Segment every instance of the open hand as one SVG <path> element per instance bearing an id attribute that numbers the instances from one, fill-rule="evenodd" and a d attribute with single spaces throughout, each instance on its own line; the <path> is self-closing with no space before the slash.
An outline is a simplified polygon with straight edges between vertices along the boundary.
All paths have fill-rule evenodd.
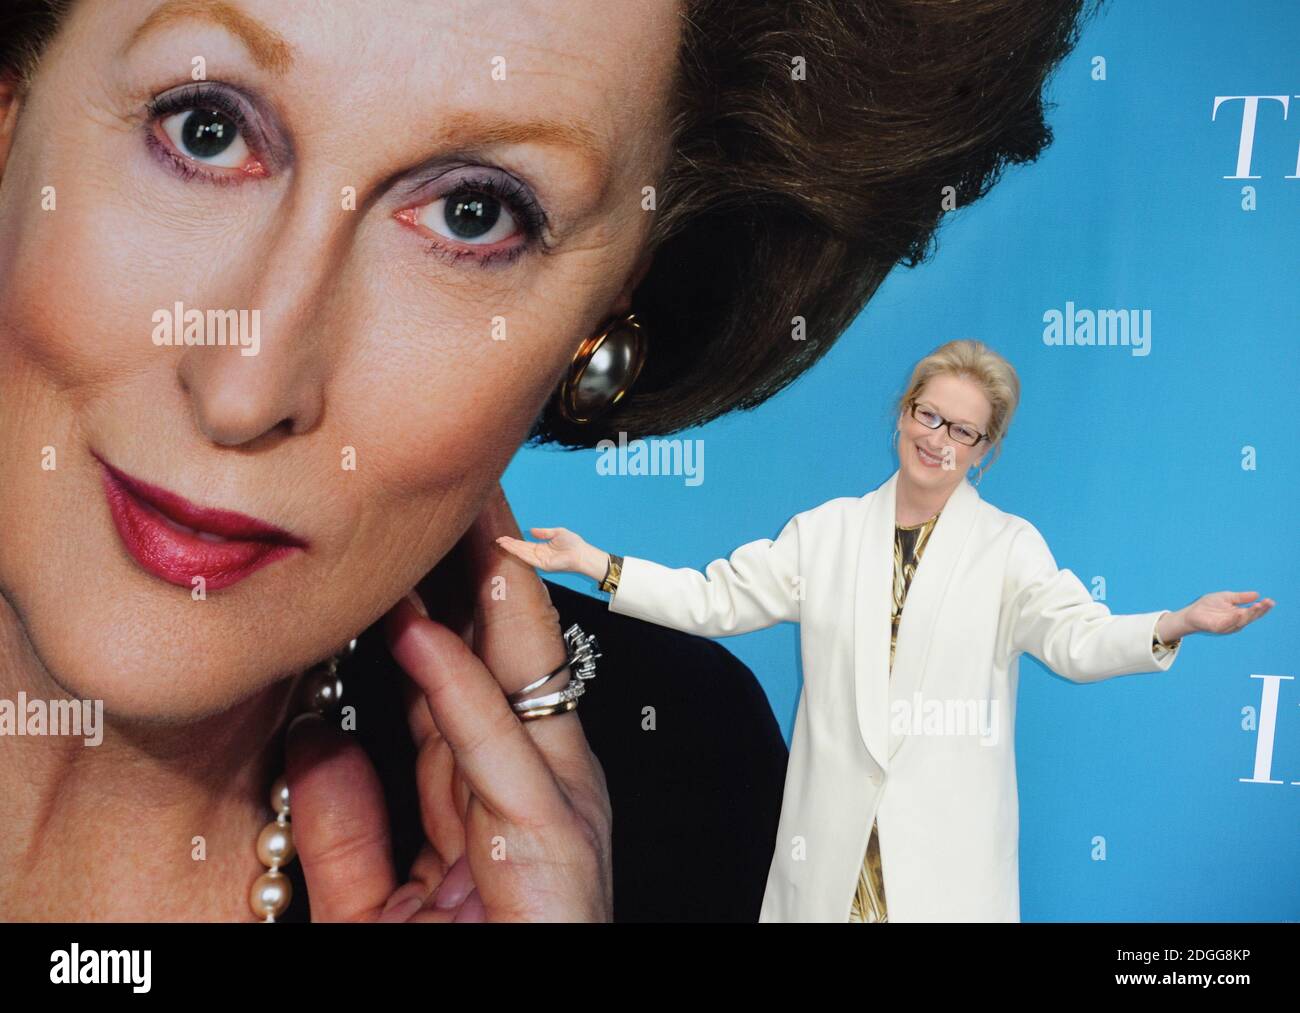
<path id="1" fill-rule="evenodd" d="M 528 542 L 516 537 L 502 536 L 495 539 L 501 547 L 531 566 L 546 572 L 571 572 L 580 573 L 597 580 L 604 579 L 608 557 L 606 553 L 590 545 L 577 534 L 563 527 L 535 527 L 529 529 L 532 536 L 546 540 L 542 542 Z"/>
<path id="2" fill-rule="evenodd" d="M 1251 591 L 1241 592 L 1220 591 L 1204 595 L 1182 610 L 1184 624 L 1194 632 L 1205 632 L 1224 634 L 1236 632 L 1266 614 L 1276 604 L 1272 599 L 1264 598 L 1244 608 L 1237 607 L 1258 597 L 1258 592 Z"/>

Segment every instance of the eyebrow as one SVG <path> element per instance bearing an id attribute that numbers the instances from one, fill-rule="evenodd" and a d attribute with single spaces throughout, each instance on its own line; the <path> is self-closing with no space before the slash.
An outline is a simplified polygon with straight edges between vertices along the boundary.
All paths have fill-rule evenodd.
<path id="1" fill-rule="evenodd" d="M 456 146 L 469 149 L 496 144 L 516 144 L 529 143 L 572 148 L 592 162 L 600 179 L 607 178 L 608 167 L 605 152 L 596 135 L 588 126 L 574 122 L 529 120 L 525 121 L 482 117 L 467 112 L 449 118 L 443 133 Z M 182 20 L 206 20 L 226 29 L 244 42 L 257 66 L 277 75 L 287 73 L 293 62 L 292 47 L 282 36 L 225 0 L 166 0 L 133 33 L 127 44 L 127 50 L 150 33 Z"/>
<path id="2" fill-rule="evenodd" d="M 439 126 L 439 133 L 450 144 L 465 150 L 501 144 L 521 144 L 530 143 L 544 146 L 565 147 L 575 150 L 593 163 L 601 179 L 606 178 L 607 167 L 605 151 L 594 131 L 587 125 L 574 121 L 518 120 L 468 112 L 450 114 Z"/>
<path id="3" fill-rule="evenodd" d="M 183 20 L 205 20 L 224 28 L 243 42 L 257 66 L 279 77 L 288 71 L 293 62 L 292 47 L 282 36 L 225 0 L 168 0 L 153 11 L 132 34 L 124 50 L 128 50 L 150 33 Z"/>
<path id="4" fill-rule="evenodd" d="M 965 425 L 973 429 L 980 429 L 974 423 L 963 419 L 947 419 L 956 424 Z M 942 413 L 931 403 L 927 401 L 922 401 L 917 403 L 919 403 L 927 406 L 931 408 L 942 417 Z"/>

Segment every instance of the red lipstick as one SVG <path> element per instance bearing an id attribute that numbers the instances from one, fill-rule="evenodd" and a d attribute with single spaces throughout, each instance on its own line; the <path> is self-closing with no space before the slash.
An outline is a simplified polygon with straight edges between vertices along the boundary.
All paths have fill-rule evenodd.
<path id="1" fill-rule="evenodd" d="M 216 590 L 233 585 L 259 569 L 308 545 L 305 541 L 281 529 L 248 516 L 232 511 L 201 507 L 169 491 L 133 478 L 96 457 L 103 469 L 104 486 L 113 521 L 128 552 L 144 570 L 172 584 L 192 589 L 195 577 L 203 578 L 206 590 Z"/>

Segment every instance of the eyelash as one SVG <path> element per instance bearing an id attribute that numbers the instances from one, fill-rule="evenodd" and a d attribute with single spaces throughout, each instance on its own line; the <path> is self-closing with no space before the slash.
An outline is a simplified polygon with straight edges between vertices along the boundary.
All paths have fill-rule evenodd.
<path id="1" fill-rule="evenodd" d="M 461 179 L 454 188 L 434 199 L 447 200 L 469 195 L 486 195 L 505 204 L 521 230 L 524 241 L 511 248 L 482 254 L 474 254 L 471 248 L 452 248 L 435 241 L 429 242 L 426 248 L 431 253 L 455 263 L 467 258 L 477 261 L 480 265 L 512 263 L 536 244 L 546 253 L 548 249 L 543 234 L 546 221 L 546 214 L 536 203 L 523 185 L 512 179 L 488 175 Z"/>
<path id="2" fill-rule="evenodd" d="M 512 263 L 536 245 L 543 252 L 550 252 L 543 233 L 548 221 L 546 213 L 532 197 L 527 188 L 513 179 L 487 175 L 460 180 L 453 189 L 434 197 L 433 201 L 473 195 L 487 195 L 504 204 L 520 227 L 524 241 L 511 248 L 477 255 L 470 248 L 453 248 L 438 242 L 427 242 L 426 251 L 454 263 L 468 258 L 483 266 Z M 222 187 L 245 182 L 248 177 L 209 172 L 196 160 L 185 157 L 157 136 L 155 128 L 166 116 L 198 109 L 214 109 L 230 118 L 251 147 L 256 139 L 241 105 L 220 89 L 196 85 L 167 93 L 147 103 L 146 144 L 185 180 L 199 179 Z"/>
<path id="3" fill-rule="evenodd" d="M 221 186 L 234 185 L 249 178 L 207 171 L 198 161 L 184 157 L 156 135 L 155 128 L 164 118 L 173 114 L 201 109 L 214 109 L 229 117 L 247 140 L 253 132 L 243 110 L 238 102 L 221 90 L 195 85 L 167 93 L 150 101 L 147 106 L 147 128 L 145 134 L 146 144 L 158 155 L 164 158 L 187 181 L 196 178 Z"/>

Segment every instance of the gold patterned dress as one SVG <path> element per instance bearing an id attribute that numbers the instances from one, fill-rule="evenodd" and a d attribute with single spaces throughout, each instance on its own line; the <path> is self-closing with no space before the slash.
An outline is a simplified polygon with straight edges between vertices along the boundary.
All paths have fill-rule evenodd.
<path id="1" fill-rule="evenodd" d="M 911 526 L 895 525 L 893 584 L 891 612 L 891 633 L 889 663 L 891 676 L 901 614 L 909 587 L 939 515 L 937 514 L 920 524 Z M 888 922 L 885 891 L 876 824 L 874 820 L 849 918 L 850 922 Z"/>

